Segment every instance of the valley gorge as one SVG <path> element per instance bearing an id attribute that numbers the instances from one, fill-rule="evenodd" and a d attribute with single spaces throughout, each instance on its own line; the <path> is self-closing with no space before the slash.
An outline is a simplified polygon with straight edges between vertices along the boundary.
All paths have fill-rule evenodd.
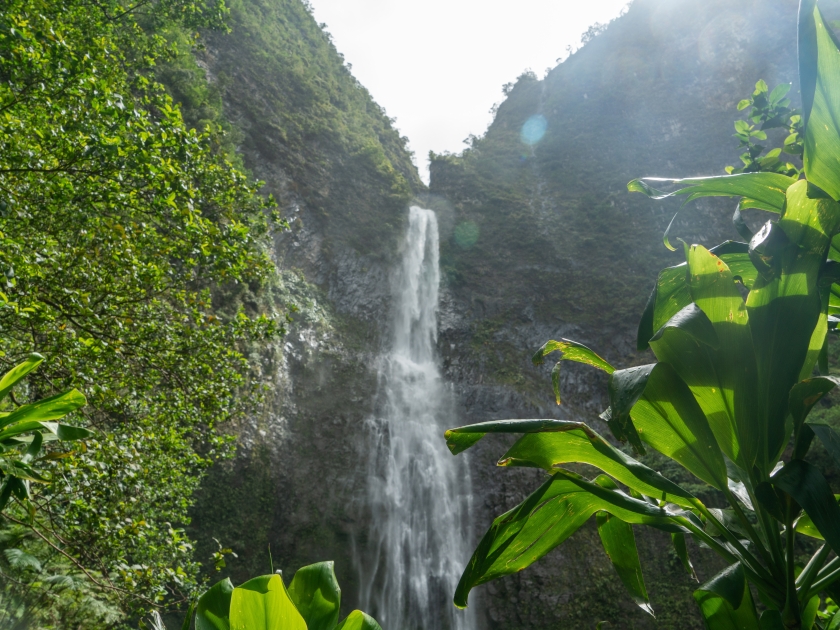
<path id="1" fill-rule="evenodd" d="M 628 11 L 541 79 L 526 72 L 508 89 L 489 129 L 458 155 L 431 155 L 431 182 L 424 186 L 392 121 L 353 76 L 329 39 L 300 0 L 233 0 L 228 33 L 204 32 L 192 72 L 219 93 L 229 134 L 245 166 L 277 200 L 292 229 L 275 235 L 273 256 L 279 271 L 270 299 L 288 308 L 288 333 L 280 346 L 253 353 L 269 393 L 259 413 L 229 430 L 237 436 L 238 456 L 214 466 L 200 490 L 189 531 L 198 542 L 198 559 L 206 561 L 219 543 L 236 551 L 225 572 L 237 583 L 267 570 L 269 553 L 287 576 L 304 564 L 333 559 L 343 592 L 342 615 L 373 599 L 365 567 L 375 550 L 377 511 L 370 508 L 371 447 L 369 425 L 382 398 L 382 363 L 399 335 L 394 286 L 406 251 L 411 205 L 433 210 L 439 234 L 439 292 L 434 345 L 424 359 L 435 361 L 451 414 L 444 428 L 502 418 L 557 418 L 586 421 L 604 435 L 609 433 L 598 415 L 606 406 L 606 377 L 583 366 L 564 365 L 561 381 L 564 404 L 554 404 L 549 366 L 534 367 L 529 358 L 547 339 L 575 338 L 620 367 L 648 362 L 635 348 L 635 330 L 659 268 L 681 262 L 682 253 L 667 251 L 660 238 L 680 202 L 655 203 L 626 191 L 627 181 L 640 176 L 674 177 L 717 174 L 738 161 L 737 141 L 731 137 L 738 104 L 761 78 L 771 85 L 796 81 L 795 0 L 634 0 Z M 471 596 L 470 611 L 477 629 L 593 628 L 601 620 L 616 628 L 702 629 L 691 598 L 696 583 L 684 572 L 676 555 L 654 558 L 653 550 L 668 534 L 637 529 L 637 541 L 656 620 L 641 612 L 624 592 L 591 524 L 525 572 L 479 587 Z M 458 496 L 477 541 L 495 516 L 515 506 L 541 479 L 540 471 L 495 467 L 507 440 L 489 437 L 451 465 L 469 474 L 472 497 Z M 681 213 L 673 235 L 709 246 L 737 236 L 731 222 L 732 202 L 699 200 Z M 722 567 L 713 556 L 693 546 L 692 559 L 702 582 Z M 536 141 L 522 132 L 528 120 L 539 120 L 545 133 Z M 644 461 L 665 474 L 681 474 L 665 459 Z M 461 627 L 442 613 L 433 627 Z M 442 430 L 430 438 L 445 449 Z M 200 116 L 184 101 L 185 116 Z"/>

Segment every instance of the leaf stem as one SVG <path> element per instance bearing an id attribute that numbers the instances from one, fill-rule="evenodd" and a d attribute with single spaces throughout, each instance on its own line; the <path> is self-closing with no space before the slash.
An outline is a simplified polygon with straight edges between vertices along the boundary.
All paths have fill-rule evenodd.
<path id="1" fill-rule="evenodd" d="M 836 558 L 828 563 L 818 575 L 816 580 L 810 588 L 806 596 L 802 601 L 807 601 L 816 594 L 839 579 L 840 579 L 840 558 Z"/>
<path id="2" fill-rule="evenodd" d="M 745 567 L 750 566 L 758 574 L 762 575 L 763 579 L 768 581 L 772 581 L 773 577 L 763 565 L 741 544 L 740 540 L 703 505 L 698 502 L 701 510 L 707 519 L 711 520 L 714 526 L 721 531 L 723 536 L 742 556 L 740 559 L 744 561 Z M 759 545 L 758 546 L 763 549 L 763 546 Z"/>
<path id="3" fill-rule="evenodd" d="M 820 570 L 831 551 L 829 544 L 824 544 L 812 557 L 806 566 L 797 578 L 795 582 L 799 592 L 800 603 L 804 601 L 803 597 L 808 593 L 812 585 L 817 578 Z"/>
<path id="4" fill-rule="evenodd" d="M 770 515 L 763 510 L 751 488 L 747 488 L 752 503 L 756 508 L 756 512 L 759 524 L 766 537 L 774 561 L 770 568 L 773 573 L 775 578 L 781 582 L 784 580 L 784 571 L 785 563 L 781 547 L 781 542 L 778 528 Z"/>
<path id="5" fill-rule="evenodd" d="M 690 531 L 693 535 L 701 540 L 714 551 L 728 562 L 733 564 L 743 560 L 719 543 L 712 537 L 692 523 L 685 517 L 680 517 L 675 520 L 681 525 Z M 742 563 L 748 579 L 752 582 L 764 592 L 775 599 L 777 603 L 783 600 L 783 593 L 777 584 L 767 580 L 758 574 L 747 563 Z"/>
<path id="6" fill-rule="evenodd" d="M 757 547 L 762 558 L 767 567 L 772 568 L 773 564 L 771 556 L 766 549 L 760 536 L 741 508 L 737 499 L 727 487 L 725 493 L 730 504 L 754 545 Z"/>
<path id="7" fill-rule="evenodd" d="M 795 532 L 792 526 L 793 520 L 791 501 L 788 496 L 785 517 L 786 569 L 786 589 L 785 604 L 782 616 L 786 627 L 795 628 L 799 628 L 801 622 L 799 601 L 797 597 L 795 569 L 795 551 L 794 546 L 795 536 Z"/>

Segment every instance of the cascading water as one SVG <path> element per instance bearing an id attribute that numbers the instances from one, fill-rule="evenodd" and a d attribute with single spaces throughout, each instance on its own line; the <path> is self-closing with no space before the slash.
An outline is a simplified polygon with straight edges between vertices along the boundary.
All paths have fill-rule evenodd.
<path id="1" fill-rule="evenodd" d="M 391 346 L 380 367 L 376 417 L 369 421 L 371 444 L 368 495 L 371 523 L 367 536 L 365 558 L 358 558 L 361 577 L 361 607 L 374 615 L 385 630 L 470 630 L 475 626 L 473 612 L 456 610 L 451 599 L 471 551 L 467 517 L 470 506 L 470 478 L 463 457 L 455 458 L 447 451 L 442 432 L 453 425 L 455 418 L 453 397 L 442 379 L 436 358 L 437 322 L 439 280 L 438 225 L 433 211 L 412 206 L 401 266 L 396 273 L 394 287 L 394 316 Z"/>

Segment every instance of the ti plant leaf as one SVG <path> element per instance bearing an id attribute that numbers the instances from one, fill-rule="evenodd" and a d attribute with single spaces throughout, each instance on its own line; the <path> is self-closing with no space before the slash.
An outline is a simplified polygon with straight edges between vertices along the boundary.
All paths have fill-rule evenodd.
<path id="1" fill-rule="evenodd" d="M 809 354 L 813 332 L 820 318 L 821 308 L 819 277 L 826 258 L 831 238 L 840 226 L 840 204 L 828 199 L 812 199 L 808 197 L 807 182 L 799 181 L 789 189 L 786 213 L 776 224 L 769 224 L 772 229 L 759 232 L 751 244 L 751 251 L 757 251 L 760 243 L 771 243 L 760 253 L 767 270 L 759 276 L 747 300 L 750 330 L 753 336 L 758 375 L 758 416 L 765 418 L 766 429 L 761 462 L 762 470 L 767 471 L 772 468 L 787 440 L 787 395 L 798 381 Z M 784 235 L 772 244 L 774 230 Z"/>
<path id="2" fill-rule="evenodd" d="M 645 585 L 632 526 L 626 523 L 607 512 L 597 512 L 596 519 L 598 532 L 605 552 L 612 563 L 621 581 L 636 604 L 645 612 L 654 617 L 654 612 Z M 619 488 L 607 476 L 603 476 L 598 479 L 599 485 L 615 490 Z"/>
<path id="3" fill-rule="evenodd" d="M 823 190 L 835 200 L 840 200 L 840 122 L 836 116 L 840 108 L 840 83 L 835 79 L 840 73 L 840 51 L 831 30 L 826 26 L 815 0 L 805 0 L 800 7 L 799 24 L 799 51 L 800 79 L 805 129 L 803 165 L 808 180 Z"/>
<path id="4" fill-rule="evenodd" d="M 535 353 L 532 359 L 534 365 L 541 365 L 544 361 L 545 357 L 554 352 L 561 352 L 561 357 L 552 370 L 552 383 L 557 404 L 561 404 L 560 387 L 560 371 L 561 361 L 566 360 L 582 363 L 595 367 L 610 374 L 615 370 L 609 363 L 589 348 L 577 342 L 563 339 L 559 341 L 551 340 Z"/>
<path id="5" fill-rule="evenodd" d="M 644 441 L 656 450 L 678 462 L 697 477 L 719 490 L 724 490 L 728 483 L 725 460 L 705 415 L 688 387 L 668 363 L 659 363 L 652 372 L 642 396 L 632 409 L 631 414 L 634 423 Z"/>
<path id="6" fill-rule="evenodd" d="M 784 210 L 785 190 L 797 180 L 782 174 L 767 172 L 757 172 L 722 176 L 680 179 L 646 178 L 634 180 L 628 183 L 628 191 L 633 192 L 640 192 L 654 199 L 663 199 L 674 196 L 686 196 L 684 204 L 699 198 L 712 196 L 721 197 L 741 197 L 740 209 L 756 208 L 778 213 Z M 652 187 L 650 183 L 682 186 L 673 192 L 666 193 Z M 668 249 L 675 250 L 668 237 L 677 215 L 675 214 L 664 235 L 663 240 Z"/>
<path id="7" fill-rule="evenodd" d="M 793 498 L 804 510 L 825 541 L 837 554 L 840 550 L 840 509 L 828 483 L 820 471 L 812 465 L 802 460 L 792 460 L 771 478 L 772 485 Z"/>
<path id="8" fill-rule="evenodd" d="M 501 466 L 532 466 L 551 472 L 561 465 L 569 463 L 585 463 L 598 468 L 639 493 L 688 507 L 694 507 L 697 501 L 692 495 L 658 473 L 617 449 L 591 428 L 582 423 L 554 420 L 506 420 L 478 424 L 447 431 L 447 439 L 451 450 L 454 444 L 462 444 L 463 436 L 469 436 L 473 443 L 488 433 L 525 433 L 497 463 Z"/>
<path id="9" fill-rule="evenodd" d="M 307 630 L 306 623 L 290 598 L 280 576 L 275 574 L 254 578 L 234 589 L 231 596 L 230 611 L 230 630 Z"/>
<path id="10" fill-rule="evenodd" d="M 288 590 L 289 595 L 306 623 L 307 630 L 333 630 L 338 623 L 341 594 L 341 590 L 334 572 L 334 563 L 330 561 L 315 564 L 300 568 L 295 574 Z"/>
<path id="11" fill-rule="evenodd" d="M 0 400 L 4 399 L 15 385 L 30 372 L 37 368 L 44 360 L 43 356 L 33 352 L 25 361 L 19 364 L 3 375 L 0 379 Z"/>
<path id="12" fill-rule="evenodd" d="M 789 411 L 793 420 L 793 427 L 796 440 L 796 455 L 804 455 L 811 436 L 804 432 L 809 430 L 815 434 L 836 462 L 840 463 L 840 426 L 832 419 L 819 419 L 807 420 L 807 416 L 816 403 L 837 386 L 840 382 L 840 378 L 831 376 L 820 376 L 802 381 L 792 388 L 789 395 Z"/>
<path id="13" fill-rule="evenodd" d="M 466 607 L 468 594 L 473 587 L 491 580 L 520 571 L 534 563 L 563 542 L 576 531 L 596 512 L 605 511 L 627 523 L 651 525 L 670 532 L 681 531 L 681 524 L 685 519 L 668 512 L 645 501 L 632 498 L 622 492 L 608 489 L 570 472 L 561 470 L 556 473 L 520 505 L 495 520 L 480 542 L 460 580 L 455 594 L 454 603 L 461 608 Z"/>
<path id="14" fill-rule="evenodd" d="M 700 608 L 702 616 L 708 628 L 715 630 L 760 630 L 759 622 L 752 597 L 745 576 L 743 568 L 739 562 L 725 569 L 694 592 L 694 597 Z"/>

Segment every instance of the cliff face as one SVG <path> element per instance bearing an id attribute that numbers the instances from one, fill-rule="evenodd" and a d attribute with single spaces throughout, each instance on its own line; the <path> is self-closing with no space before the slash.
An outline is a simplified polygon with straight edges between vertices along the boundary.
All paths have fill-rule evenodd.
<path id="1" fill-rule="evenodd" d="M 597 415 L 607 406 L 605 379 L 596 371 L 564 364 L 561 380 L 564 405 L 555 406 L 550 389 L 550 366 L 531 367 L 528 356 L 549 339 L 564 337 L 583 342 L 620 367 L 649 362 L 654 357 L 635 353 L 636 326 L 659 269 L 682 262 L 682 252 L 668 252 L 661 238 L 680 202 L 654 202 L 626 191 L 627 181 L 642 176 L 680 177 L 721 174 L 726 165 L 738 162 L 737 141 L 731 137 L 737 102 L 750 94 L 761 77 L 771 85 L 796 81 L 796 1 L 752 1 L 636 0 L 623 16 L 542 80 L 525 75 L 515 84 L 486 135 L 459 156 L 437 156 L 431 163 L 430 197 L 450 228 L 442 243 L 442 261 L 448 280 L 440 343 L 449 379 L 458 385 L 464 423 L 511 417 L 553 417 L 586 421 L 605 436 L 610 432 Z M 580 531 L 557 551 L 523 573 L 488 585 L 482 594 L 488 627 L 589 628 L 603 618 L 622 628 L 702 628 L 690 596 L 695 584 L 681 571 L 665 534 L 637 529 L 637 538 L 657 621 L 645 617 L 621 591 L 592 526 Z M 494 468 L 504 444 L 487 440 L 478 444 L 473 461 L 477 528 L 516 504 L 539 481 L 533 476 Z M 731 224 L 732 202 L 700 200 L 685 208 L 671 236 L 711 246 L 738 236 Z M 718 569 L 716 560 L 695 549 L 695 565 L 702 580 Z M 667 461 L 651 459 L 648 463 L 668 476 L 693 484 Z"/>
<path id="2" fill-rule="evenodd" d="M 737 142 L 731 137 L 736 105 L 762 77 L 770 84 L 795 81 L 795 0 L 635 0 L 628 13 L 541 80 L 524 75 L 508 94 L 487 134 L 461 155 L 434 158 L 428 192 L 421 184 L 396 130 L 357 81 L 299 0 L 238 0 L 232 4 L 231 34 L 208 34 L 197 62 L 222 93 L 225 115 L 235 128 L 243 160 L 293 218 L 293 231 L 278 236 L 274 248 L 282 279 L 274 289 L 279 301 L 298 305 L 284 349 L 261 358 L 272 390 L 264 413 L 236 429 L 240 443 L 238 460 L 218 466 L 204 486 L 193 525 L 202 559 L 215 550 L 214 536 L 240 556 L 228 564 L 235 581 L 268 569 L 268 544 L 276 565 L 288 573 L 308 562 L 334 558 L 348 611 L 355 605 L 354 534 L 364 530 L 364 420 L 371 412 L 376 389 L 375 361 L 389 322 L 390 279 L 411 198 L 418 197 L 439 214 L 444 281 L 439 350 L 447 378 L 455 385 L 461 411 L 453 425 L 507 417 L 559 417 L 585 420 L 607 435 L 597 415 L 605 406 L 605 381 L 597 374 L 575 366 L 563 367 L 564 406 L 552 402 L 548 369 L 531 367 L 528 356 L 549 338 L 567 337 L 586 343 L 620 367 L 647 361 L 635 353 L 635 327 L 658 270 L 681 259 L 664 248 L 660 237 L 677 206 L 627 194 L 626 182 L 643 175 L 670 177 L 715 174 L 737 161 Z M 641 532 L 637 539 L 658 620 L 650 620 L 629 601 L 603 553 L 594 527 L 586 527 L 534 568 L 476 590 L 475 601 L 484 628 L 590 628 L 603 619 L 620 628 L 702 628 L 689 595 L 696 585 L 681 570 L 664 534 Z M 540 480 L 532 471 L 499 470 L 493 466 L 505 445 L 487 438 L 472 453 L 476 537 L 482 534 L 492 518 L 518 503 Z M 730 202 L 698 202 L 677 221 L 674 235 L 711 246 L 732 237 Z M 699 550 L 693 550 L 701 580 L 719 566 Z M 664 474 L 675 474 L 675 465 L 651 460 Z"/>

